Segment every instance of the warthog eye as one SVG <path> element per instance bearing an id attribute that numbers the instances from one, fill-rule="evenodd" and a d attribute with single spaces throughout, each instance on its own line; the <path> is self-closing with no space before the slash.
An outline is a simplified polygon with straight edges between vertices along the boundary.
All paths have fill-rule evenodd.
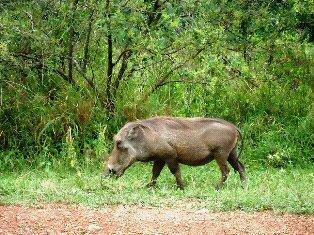
<path id="1" fill-rule="evenodd" d="M 117 148 L 120 148 L 121 146 L 121 140 L 117 140 L 116 143 Z"/>
<path id="2" fill-rule="evenodd" d="M 115 170 L 111 169 L 109 169 L 109 174 L 115 174 L 116 173 Z"/>
<path id="3" fill-rule="evenodd" d="M 125 149 L 125 146 L 123 145 L 121 140 L 118 140 L 116 143 L 117 148 L 120 149 Z"/>

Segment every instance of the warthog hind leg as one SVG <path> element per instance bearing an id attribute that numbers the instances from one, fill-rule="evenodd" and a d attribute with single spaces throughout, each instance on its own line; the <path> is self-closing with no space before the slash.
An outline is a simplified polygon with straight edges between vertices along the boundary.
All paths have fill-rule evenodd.
<path id="1" fill-rule="evenodd" d="M 224 184 L 227 179 L 228 175 L 230 171 L 229 167 L 228 167 L 226 158 L 221 156 L 217 157 L 215 159 L 220 169 L 221 173 L 221 179 L 219 183 L 217 184 L 216 189 L 218 190 L 223 187 Z"/>
<path id="2" fill-rule="evenodd" d="M 239 161 L 237 154 L 236 149 L 233 149 L 229 155 L 228 160 L 228 161 L 230 164 L 234 169 L 234 170 L 238 172 L 240 176 L 240 178 L 242 185 L 243 188 L 246 188 L 247 184 L 247 180 L 245 172 L 245 168 L 243 164 Z"/>
<path id="3" fill-rule="evenodd" d="M 173 175 L 175 176 L 177 185 L 179 189 L 180 188 L 182 191 L 184 188 L 183 182 L 182 180 L 180 168 L 179 163 L 175 160 L 171 160 L 167 162 L 168 167 Z"/>

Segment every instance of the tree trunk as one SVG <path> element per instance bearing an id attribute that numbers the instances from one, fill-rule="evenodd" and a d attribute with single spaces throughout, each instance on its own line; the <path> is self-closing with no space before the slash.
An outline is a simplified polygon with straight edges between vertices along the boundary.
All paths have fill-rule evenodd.
<path id="1" fill-rule="evenodd" d="M 72 7 L 71 13 L 70 14 L 69 25 L 69 29 L 68 48 L 68 80 L 73 83 L 73 63 L 74 45 L 74 38 L 75 34 L 74 27 L 74 14 L 76 10 L 78 2 L 78 0 L 74 0 Z"/>
<path id="2" fill-rule="evenodd" d="M 113 115 L 115 108 L 115 106 L 113 98 L 111 91 L 112 85 L 113 71 L 114 67 L 113 60 L 113 47 L 112 36 L 111 27 L 110 8 L 109 10 L 110 1 L 108 0 L 106 6 L 107 13 L 106 11 L 108 25 L 107 38 L 107 79 L 105 97 L 106 97 L 105 104 L 106 107 L 109 115 Z"/>
<path id="3" fill-rule="evenodd" d="M 89 21 L 87 31 L 86 39 L 84 47 L 84 54 L 82 67 L 82 71 L 85 75 L 86 73 L 87 67 L 89 56 L 89 52 L 90 40 L 92 28 L 93 19 L 93 15 L 94 11 L 92 10 L 89 17 Z"/>

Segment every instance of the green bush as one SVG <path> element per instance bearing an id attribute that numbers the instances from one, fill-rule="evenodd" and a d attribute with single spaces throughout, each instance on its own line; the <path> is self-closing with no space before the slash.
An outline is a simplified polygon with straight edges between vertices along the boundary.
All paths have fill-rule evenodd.
<path id="1" fill-rule="evenodd" d="M 306 2 L 285 2 L 267 4 L 262 1 L 228 1 L 220 3 L 201 1 L 193 7 L 189 1 L 179 4 L 163 2 L 161 7 L 153 1 L 132 1 L 124 5 L 118 1 L 111 1 L 109 5 L 92 0 L 87 3 L 80 1 L 56 1 L 48 3 L 33 1 L 8 1 L 0 7 L 0 142 L 1 168 L 10 170 L 22 167 L 48 167 L 64 163 L 74 167 L 86 164 L 93 155 L 98 160 L 112 148 L 112 136 L 122 127 L 125 122 L 157 115 L 220 117 L 237 124 L 244 133 L 244 148 L 243 157 L 248 164 L 281 167 L 292 165 L 305 165 L 313 161 L 313 42 L 311 27 L 311 4 Z"/>

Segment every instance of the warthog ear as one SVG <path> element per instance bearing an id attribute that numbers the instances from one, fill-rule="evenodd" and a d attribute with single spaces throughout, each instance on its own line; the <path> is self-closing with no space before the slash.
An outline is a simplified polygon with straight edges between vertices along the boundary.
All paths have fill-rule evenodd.
<path id="1" fill-rule="evenodd" d="M 141 124 L 138 124 L 135 126 L 131 129 L 130 129 L 127 137 L 130 139 L 133 139 L 139 136 L 142 132 L 144 128 L 145 127 Z"/>

